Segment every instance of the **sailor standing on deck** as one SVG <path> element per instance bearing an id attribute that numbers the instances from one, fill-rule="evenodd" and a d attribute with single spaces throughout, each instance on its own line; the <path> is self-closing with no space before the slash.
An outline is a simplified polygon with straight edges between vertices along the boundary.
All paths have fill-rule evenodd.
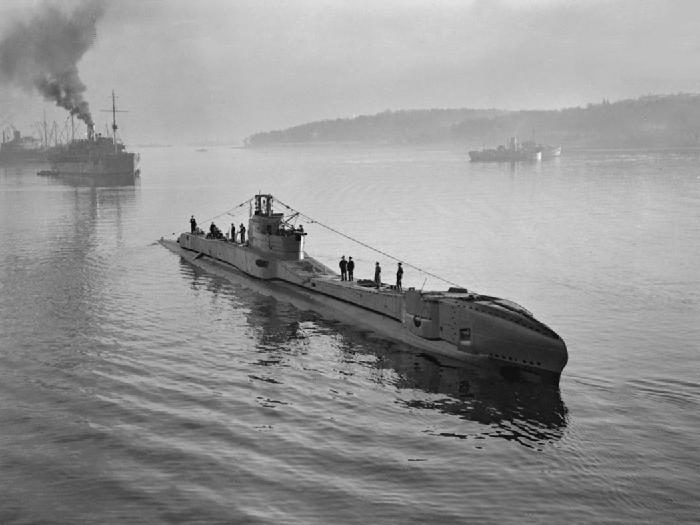
<path id="1" fill-rule="evenodd" d="M 377 289 L 379 289 L 381 284 L 381 268 L 379 262 L 376 262 L 375 267 L 375 272 L 374 279 L 376 286 Z"/>
<path id="2" fill-rule="evenodd" d="M 353 281 L 353 275 L 355 264 L 351 256 L 349 259 L 347 265 L 348 279 L 349 281 Z"/>
<path id="3" fill-rule="evenodd" d="M 398 261 L 398 267 L 396 275 L 396 290 L 401 292 L 402 288 L 402 280 L 403 272 L 402 263 Z"/>
<path id="4" fill-rule="evenodd" d="M 231 231 L 230 236 L 231 242 L 236 242 L 236 235 L 235 224 L 233 223 L 231 223 Z"/>
<path id="5" fill-rule="evenodd" d="M 241 239 L 241 244 L 245 244 L 245 235 L 246 231 L 245 227 L 242 222 L 239 227 Z"/>
<path id="6" fill-rule="evenodd" d="M 343 255 L 340 260 L 339 265 L 341 273 L 341 281 L 347 281 L 348 277 L 347 276 L 347 266 L 348 264 L 346 260 L 345 261 L 345 256 Z"/>
<path id="7" fill-rule="evenodd" d="M 196 233 L 197 225 L 196 221 L 193 215 L 192 214 L 190 221 L 189 220 L 191 227 L 191 233 L 194 234 Z"/>

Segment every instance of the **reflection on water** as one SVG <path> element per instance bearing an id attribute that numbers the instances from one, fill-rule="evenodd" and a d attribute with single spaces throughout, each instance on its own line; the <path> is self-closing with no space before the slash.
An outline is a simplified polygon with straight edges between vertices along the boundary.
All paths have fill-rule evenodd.
<path id="1" fill-rule="evenodd" d="M 25 167 L 11 193 L 3 194 L 3 209 L 7 214 L 4 249 L 0 255 L 0 278 L 5 272 L 3 301 L 0 297 L 0 313 L 12 329 L 5 333 L 7 348 L 15 350 L 31 334 L 32 348 L 57 349 L 53 354 L 36 351 L 31 354 L 52 361 L 60 354 L 69 353 L 88 339 L 93 327 L 99 325 L 107 315 L 105 308 L 109 271 L 116 259 L 110 256 L 104 245 L 110 238 L 122 243 L 126 210 L 132 207 L 136 197 L 136 187 L 107 187 L 54 181 L 47 187 L 45 180 L 28 174 Z"/>
<path id="2" fill-rule="evenodd" d="M 49 184 L 57 184 L 75 187 L 109 188 L 122 187 L 129 187 L 140 186 L 141 179 L 137 176 L 126 174 L 118 174 L 107 177 L 96 177 L 77 175 L 63 174 L 61 175 L 47 174 L 42 173 L 41 175 L 37 175 L 47 180 Z"/>
<path id="3" fill-rule="evenodd" d="M 488 430 L 481 429 L 474 435 L 454 433 L 440 433 L 439 435 L 464 439 L 494 437 L 516 441 L 526 446 L 536 446 L 561 438 L 567 422 L 567 411 L 558 389 L 524 382 L 510 382 L 501 377 L 497 364 L 481 363 L 470 366 L 422 353 L 415 353 L 398 344 L 384 342 L 364 346 L 363 351 L 369 350 L 378 359 L 370 365 L 382 370 L 390 369 L 396 373 L 395 386 L 400 389 L 417 389 L 431 395 L 423 398 L 412 398 L 399 401 L 408 408 L 435 410 L 487 426 Z"/>

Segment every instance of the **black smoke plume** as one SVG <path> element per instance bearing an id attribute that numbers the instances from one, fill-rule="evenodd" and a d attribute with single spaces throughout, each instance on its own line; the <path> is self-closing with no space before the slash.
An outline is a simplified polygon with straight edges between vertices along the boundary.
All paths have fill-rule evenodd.
<path id="1" fill-rule="evenodd" d="M 93 124 L 88 102 L 83 98 L 86 87 L 80 78 L 77 65 L 84 54 L 94 43 L 96 36 L 96 24 L 104 12 L 104 2 L 100 0 L 91 0 L 79 4 L 72 12 L 66 13 L 56 5 L 45 4 L 27 21 L 19 21 L 10 27 L 0 39 L 0 81 L 19 86 L 24 89 L 36 89 L 47 99 L 66 109 L 89 125 Z"/>

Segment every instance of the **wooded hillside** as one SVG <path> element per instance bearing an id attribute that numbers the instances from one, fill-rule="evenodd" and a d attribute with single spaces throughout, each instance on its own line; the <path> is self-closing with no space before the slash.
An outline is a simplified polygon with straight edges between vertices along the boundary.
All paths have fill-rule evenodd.
<path id="1" fill-rule="evenodd" d="M 353 143 L 370 145 L 452 143 L 469 147 L 493 146 L 503 143 L 509 136 L 517 136 L 524 140 L 533 139 L 540 143 L 561 144 L 566 148 L 577 147 L 677 147 L 700 146 L 700 95 L 692 94 L 652 95 L 611 103 L 607 101 L 582 107 L 557 110 L 519 111 L 464 109 L 441 109 L 386 111 L 375 115 L 313 122 L 282 130 L 254 134 L 246 139 L 247 147 L 302 144 Z"/>

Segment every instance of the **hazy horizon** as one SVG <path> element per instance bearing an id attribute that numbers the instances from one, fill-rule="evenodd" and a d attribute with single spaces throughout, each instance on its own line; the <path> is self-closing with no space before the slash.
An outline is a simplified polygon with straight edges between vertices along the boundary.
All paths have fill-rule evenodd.
<path id="1" fill-rule="evenodd" d="M 444 108 L 555 109 L 657 94 L 700 92 L 698 77 L 689 66 L 700 48 L 700 35 L 694 30 L 700 4 L 686 0 L 666 2 L 660 0 L 579 2 L 547 0 L 519 1 L 391 1 L 382 3 L 339 1 L 255 2 L 251 0 L 190 2 L 148 0 L 141 2 L 90 2 L 104 8 L 97 18 L 95 43 L 81 54 L 77 65 L 98 131 L 103 130 L 111 115 L 100 110 L 109 109 L 112 88 L 117 92 L 119 107 L 129 112 L 118 116 L 122 136 L 126 143 L 238 142 L 252 133 L 286 128 L 312 121 L 373 114 L 388 110 Z M 33 90 L 5 81 L 0 92 L 0 125 L 13 124 L 27 134 L 46 112 L 48 121 L 64 122 L 69 115 Z M 0 40 L 47 6 L 44 1 L 4 0 L 0 6 Z M 86 2 L 62 2 L 59 7 L 65 13 Z"/>

